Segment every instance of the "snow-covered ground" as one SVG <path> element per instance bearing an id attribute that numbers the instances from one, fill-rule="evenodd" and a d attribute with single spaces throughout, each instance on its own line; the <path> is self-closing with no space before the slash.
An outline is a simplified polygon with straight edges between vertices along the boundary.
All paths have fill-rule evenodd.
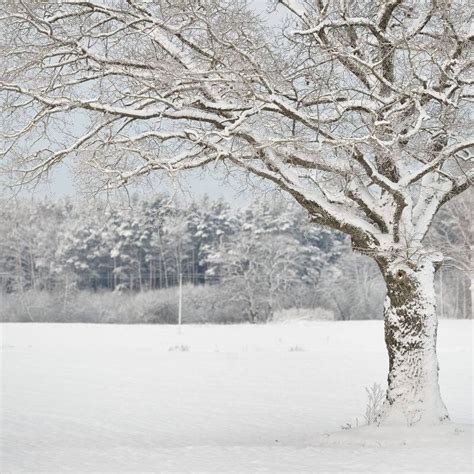
<path id="1" fill-rule="evenodd" d="M 453 422 L 464 425 L 448 426 L 435 435 L 415 430 L 395 433 L 369 429 L 342 431 L 341 425 L 362 423 L 366 404 L 365 387 L 377 382 L 385 385 L 387 363 L 381 322 L 308 322 L 251 326 L 184 326 L 180 334 L 175 326 L 137 326 L 65 324 L 2 324 L 1 473 L 28 472 L 272 472 L 472 472 L 473 375 L 472 362 L 473 322 L 442 320 L 439 331 L 439 349 L 441 389 Z"/>

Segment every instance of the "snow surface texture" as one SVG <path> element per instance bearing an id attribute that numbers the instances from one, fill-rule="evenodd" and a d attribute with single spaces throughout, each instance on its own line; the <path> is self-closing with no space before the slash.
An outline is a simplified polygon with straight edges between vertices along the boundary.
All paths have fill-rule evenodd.
<path id="1" fill-rule="evenodd" d="M 440 385 L 453 422 L 435 432 L 417 429 L 362 428 L 341 431 L 341 425 L 363 423 L 366 400 L 365 387 L 377 382 L 385 386 L 387 358 L 383 341 L 383 324 L 379 321 L 351 322 L 307 322 L 253 326 L 184 326 L 179 334 L 177 326 L 137 326 L 65 324 L 2 324 L 2 410 L 1 423 L 2 447 L 1 472 L 259 472 L 472 472 L 472 381 L 472 321 L 441 320 L 439 331 Z"/>

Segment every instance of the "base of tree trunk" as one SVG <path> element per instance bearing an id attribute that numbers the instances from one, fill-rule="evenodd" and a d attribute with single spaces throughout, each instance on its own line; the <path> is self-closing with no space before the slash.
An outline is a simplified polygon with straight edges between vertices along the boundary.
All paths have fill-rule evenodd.
<path id="1" fill-rule="evenodd" d="M 412 426 L 421 424 L 424 425 L 436 425 L 445 422 L 449 422 L 449 414 L 440 396 L 437 400 L 414 400 L 410 402 L 405 399 L 395 404 L 387 398 L 385 402 L 378 420 L 378 425 L 391 425 L 389 424 Z"/>

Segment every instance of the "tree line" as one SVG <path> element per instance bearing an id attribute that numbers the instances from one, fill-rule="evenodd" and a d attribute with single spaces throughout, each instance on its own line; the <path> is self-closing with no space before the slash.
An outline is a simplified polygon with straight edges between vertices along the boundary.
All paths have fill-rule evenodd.
<path id="1" fill-rule="evenodd" d="M 0 290 L 3 294 L 22 295 L 32 291 L 70 296 L 79 292 L 132 294 L 152 290 L 164 290 L 176 287 L 180 277 L 186 286 L 214 287 L 200 293 L 214 294 L 217 301 L 208 305 L 219 307 L 219 301 L 226 301 L 247 320 L 253 322 L 270 319 L 277 311 L 290 308 L 323 308 L 331 311 L 336 319 L 362 319 L 379 317 L 385 292 L 384 285 L 377 268 L 369 258 L 350 252 L 350 241 L 341 233 L 312 223 L 300 207 L 282 198 L 263 199 L 238 208 L 225 201 L 205 197 L 195 202 L 181 203 L 162 195 L 148 200 L 135 198 L 126 205 L 110 205 L 104 202 L 84 203 L 69 200 L 57 201 L 48 200 L 4 202 L 0 211 Z M 450 317 L 468 317 L 471 311 L 468 249 L 469 233 L 469 220 L 463 210 L 468 204 L 465 199 L 456 201 L 440 217 L 429 238 L 448 253 L 446 268 L 439 273 L 440 314 Z"/>

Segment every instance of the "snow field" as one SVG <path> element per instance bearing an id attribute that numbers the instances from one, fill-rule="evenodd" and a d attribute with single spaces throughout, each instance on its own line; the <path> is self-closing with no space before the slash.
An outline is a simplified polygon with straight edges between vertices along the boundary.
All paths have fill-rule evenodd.
<path id="1" fill-rule="evenodd" d="M 176 326 L 141 326 L 62 324 L 2 324 L 2 397 L 1 423 L 2 447 L 1 472 L 334 472 L 468 472 L 472 471 L 472 362 L 472 321 L 442 320 L 439 331 L 439 350 L 441 391 L 454 423 L 433 434 L 425 431 L 339 430 L 345 423 L 362 424 L 366 401 L 365 387 L 375 382 L 385 384 L 387 361 L 383 339 L 383 324 L 379 321 L 340 322 L 310 322 L 228 326 L 183 326 L 180 333 Z"/>

